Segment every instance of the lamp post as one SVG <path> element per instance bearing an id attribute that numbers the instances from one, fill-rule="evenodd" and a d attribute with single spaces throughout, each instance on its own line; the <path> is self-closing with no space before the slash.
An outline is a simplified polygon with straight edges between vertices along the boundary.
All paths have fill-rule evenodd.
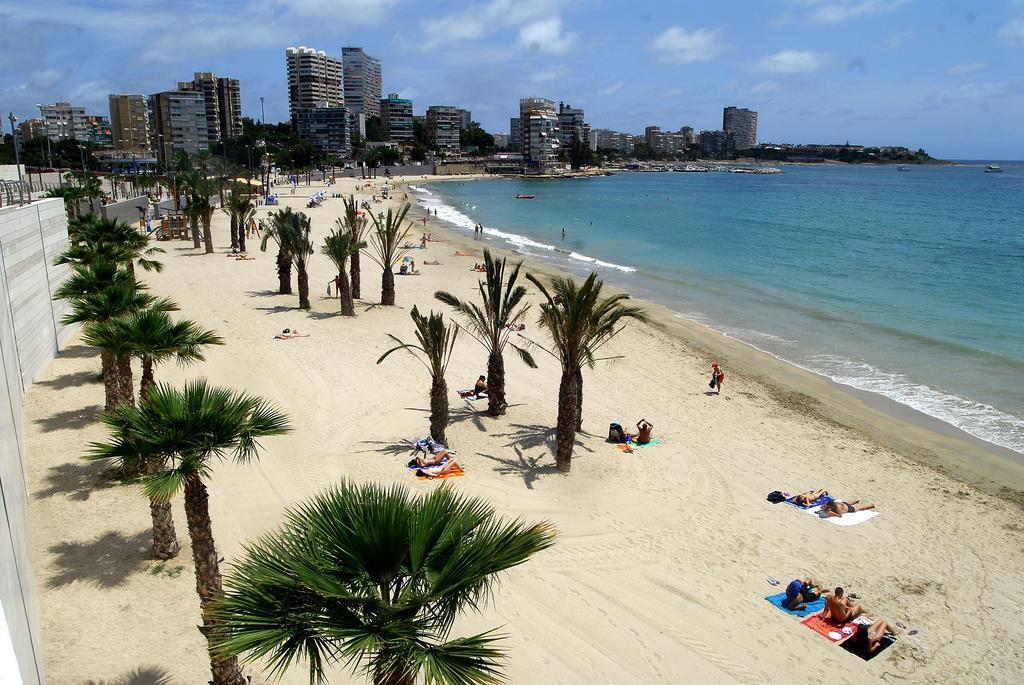
<path id="1" fill-rule="evenodd" d="M 261 125 L 265 125 L 265 118 L 264 101 L 264 97 L 260 95 L 261 109 Z"/>
<path id="2" fill-rule="evenodd" d="M 9 118 L 12 134 L 12 144 L 14 148 L 17 169 L 19 190 L 19 205 L 24 203 L 24 193 L 21 169 L 20 166 L 20 157 L 18 149 L 15 127 L 15 123 L 18 119 L 13 113 L 9 113 Z"/>

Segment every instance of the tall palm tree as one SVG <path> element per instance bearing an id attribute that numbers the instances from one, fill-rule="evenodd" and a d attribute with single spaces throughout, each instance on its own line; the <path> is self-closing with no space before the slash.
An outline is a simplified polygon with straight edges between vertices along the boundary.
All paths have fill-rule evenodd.
<path id="1" fill-rule="evenodd" d="M 347 199 L 343 198 L 344 210 L 342 217 L 338 221 L 339 227 L 343 226 L 352 236 L 352 244 L 362 244 L 363 248 L 367 247 L 365 241 L 368 224 L 366 216 L 360 212 L 354 196 L 350 195 Z M 361 298 L 361 280 L 360 253 L 357 249 L 351 256 L 350 269 L 352 298 L 357 299 Z"/>
<path id="2" fill-rule="evenodd" d="M 296 278 L 300 309 L 311 309 L 309 297 L 308 263 L 315 250 L 310 237 L 311 229 L 311 219 L 301 211 L 294 214 L 296 221 L 292 232 L 293 240 L 290 250 L 293 262 L 296 268 Z"/>
<path id="3" fill-rule="evenodd" d="M 185 198 L 186 204 L 184 214 L 188 220 L 194 248 L 199 248 L 201 244 L 200 225 L 200 215 L 202 208 L 202 203 L 199 198 L 193 199 L 193 188 L 199 184 L 199 173 L 191 167 L 175 171 L 174 182 L 175 191 L 179 193 Z M 177 206 L 180 201 L 176 201 Z"/>
<path id="4" fill-rule="evenodd" d="M 405 343 L 391 333 L 387 336 L 399 345 L 388 350 L 376 361 L 378 365 L 392 353 L 401 350 L 407 351 L 427 368 L 431 376 L 430 400 L 431 404 L 430 423 L 430 435 L 437 441 L 447 445 L 445 433 L 449 418 L 448 390 L 445 375 L 458 335 L 458 327 L 445 325 L 443 315 L 432 312 L 427 316 L 421 315 L 416 306 L 412 306 L 411 317 L 414 323 L 417 344 Z"/>
<path id="5" fill-rule="evenodd" d="M 543 349 L 560 361 L 562 370 L 559 393 L 556 433 L 556 465 L 559 471 L 570 471 L 575 434 L 580 429 L 582 412 L 582 368 L 603 360 L 597 356 L 600 349 L 622 330 L 627 319 L 647 321 L 647 316 L 640 307 L 624 303 L 630 297 L 624 293 L 603 297 L 603 284 L 594 272 L 581 284 L 568 277 L 551 278 L 550 290 L 534 274 L 527 274 L 527 278 L 540 290 L 546 301 L 540 304 L 541 312 L 538 323 L 550 333 L 554 350 Z"/>
<path id="6" fill-rule="evenodd" d="M 192 547 L 197 590 L 200 600 L 203 622 L 200 630 L 208 640 L 213 685 L 246 685 L 237 658 L 215 651 L 217 620 L 211 613 L 212 602 L 223 592 L 218 553 L 213 535 L 208 503 L 209 495 L 205 482 L 211 475 L 214 461 L 229 458 L 243 464 L 257 458 L 260 438 L 289 431 L 289 418 L 260 398 L 226 389 L 208 386 L 204 379 L 187 384 L 180 390 L 164 384 L 157 384 L 138 407 L 126 405 L 102 414 L 101 420 L 112 433 L 106 443 L 92 443 L 88 458 L 159 463 L 159 469 L 145 475 L 140 481 L 147 496 L 154 500 L 168 501 L 184 490 L 185 510 Z"/>
<path id="7" fill-rule="evenodd" d="M 149 236 L 139 232 L 135 227 L 117 219 L 107 219 L 94 215 L 89 215 L 69 222 L 69 247 L 55 260 L 55 264 L 72 264 L 91 263 L 102 261 L 125 265 L 130 273 L 134 275 L 136 264 L 144 270 L 160 272 L 163 264 L 152 257 L 165 252 L 161 247 L 151 246 Z"/>
<path id="8" fill-rule="evenodd" d="M 371 215 L 374 227 L 370 234 L 369 245 L 371 249 L 369 254 L 370 258 L 382 268 L 382 282 L 381 305 L 395 305 L 395 292 L 394 267 L 406 252 L 407 248 L 402 247 L 408 235 L 411 224 L 403 228 L 402 224 L 411 206 L 407 203 L 396 212 L 389 208 L 384 219 L 380 220 L 377 216 Z"/>
<path id="9" fill-rule="evenodd" d="M 231 248 L 240 252 L 246 252 L 245 238 L 246 228 L 255 216 L 256 208 L 251 198 L 240 193 L 234 187 L 222 210 L 230 216 Z"/>
<path id="10" fill-rule="evenodd" d="M 450 637 L 455 620 L 466 611 L 479 612 L 493 594 L 502 574 L 554 544 L 557 532 L 550 522 L 503 521 L 486 501 L 458 494 L 450 487 L 440 487 L 415 497 L 401 486 L 357 485 L 344 482 L 287 511 L 285 526 L 248 546 L 244 557 L 227 575 L 224 595 L 216 601 L 212 612 L 217 621 L 219 654 L 244 655 L 247 662 L 266 658 L 271 677 L 280 676 L 299 658 L 308 661 L 311 683 L 326 683 L 326 668 L 338 664 L 356 668 L 376 685 L 411 685 L 418 681 L 438 685 L 479 685 L 504 682 L 502 669 L 506 656 L 499 644 L 503 637 L 492 631 L 466 637 Z"/>
<path id="11" fill-rule="evenodd" d="M 269 222 L 263 225 L 262 232 L 261 251 L 265 252 L 269 241 L 273 240 L 278 246 L 278 251 L 276 259 L 277 271 L 279 279 L 279 294 L 292 294 L 291 279 L 292 257 L 291 251 L 299 221 L 297 214 L 289 206 L 279 210 L 271 211 L 268 218 Z"/>
<path id="12" fill-rule="evenodd" d="M 526 316 L 530 307 L 525 303 L 526 287 L 517 284 L 521 262 L 516 263 L 511 268 L 506 282 L 507 259 L 495 260 L 489 250 L 485 250 L 486 281 L 479 281 L 478 285 L 482 306 L 472 302 L 465 301 L 446 291 L 435 291 L 435 298 L 452 307 L 464 317 L 466 322 L 462 327 L 488 351 L 487 378 L 488 412 L 494 417 L 504 413 L 507 403 L 505 391 L 505 370 L 503 354 L 506 346 L 511 346 L 527 366 L 535 369 L 537 365 L 529 351 L 510 342 L 512 326 L 520 323 Z"/>
<path id="13" fill-rule="evenodd" d="M 211 225 L 214 210 L 213 196 L 217 191 L 216 181 L 198 173 L 192 180 L 189 195 L 189 208 L 202 226 L 203 235 L 202 239 L 205 249 L 205 253 L 209 254 L 214 252 Z M 194 234 L 193 239 L 194 247 L 199 247 L 199 236 Z"/>
<path id="14" fill-rule="evenodd" d="M 353 234 L 344 228 L 342 219 L 337 219 L 338 229 L 326 236 L 321 252 L 329 258 L 335 265 L 338 271 L 338 294 L 342 316 L 355 316 L 353 293 L 349 285 L 349 278 L 346 270 L 347 260 L 357 254 L 361 248 L 365 247 L 367 243 L 353 243 Z"/>

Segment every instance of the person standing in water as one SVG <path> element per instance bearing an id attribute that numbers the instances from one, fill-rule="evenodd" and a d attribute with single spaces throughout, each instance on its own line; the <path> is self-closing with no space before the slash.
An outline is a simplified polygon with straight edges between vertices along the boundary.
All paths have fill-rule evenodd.
<path id="1" fill-rule="evenodd" d="M 716 394 L 720 395 L 723 381 L 725 376 L 724 372 L 720 367 L 717 362 L 712 362 L 712 376 L 709 385 L 711 389 L 716 391 Z"/>
<path id="2" fill-rule="evenodd" d="M 563 227 L 561 230 L 561 237 L 563 241 L 567 238 L 566 237 L 567 233 L 565 228 Z"/>

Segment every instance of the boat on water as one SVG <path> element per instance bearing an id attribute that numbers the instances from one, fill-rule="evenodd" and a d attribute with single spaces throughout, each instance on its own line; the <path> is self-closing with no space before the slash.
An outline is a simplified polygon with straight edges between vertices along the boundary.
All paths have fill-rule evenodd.
<path id="1" fill-rule="evenodd" d="M 519 194 L 514 195 L 516 199 L 534 199 L 536 195 L 519 193 Z"/>
<path id="2" fill-rule="evenodd" d="M 897 169 L 897 171 L 902 172 L 908 171 L 910 170 L 906 167 L 902 166 L 898 166 Z"/>
<path id="3" fill-rule="evenodd" d="M 987 173 L 1000 173 L 1004 170 L 1000 165 L 991 164 L 986 166 L 985 171 Z"/>

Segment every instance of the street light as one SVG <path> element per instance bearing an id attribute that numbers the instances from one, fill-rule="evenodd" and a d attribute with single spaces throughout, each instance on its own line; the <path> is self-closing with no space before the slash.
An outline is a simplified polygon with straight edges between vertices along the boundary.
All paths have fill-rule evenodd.
<path id="1" fill-rule="evenodd" d="M 15 125 L 17 118 L 13 113 L 9 113 L 9 118 L 12 134 L 12 144 L 14 148 L 18 176 L 19 194 L 19 205 L 24 203 L 24 193 L 21 169 L 20 166 L 20 158 L 16 136 Z"/>
<path id="2" fill-rule="evenodd" d="M 261 125 L 265 125 L 265 118 L 264 101 L 264 97 L 260 95 L 261 109 Z"/>

